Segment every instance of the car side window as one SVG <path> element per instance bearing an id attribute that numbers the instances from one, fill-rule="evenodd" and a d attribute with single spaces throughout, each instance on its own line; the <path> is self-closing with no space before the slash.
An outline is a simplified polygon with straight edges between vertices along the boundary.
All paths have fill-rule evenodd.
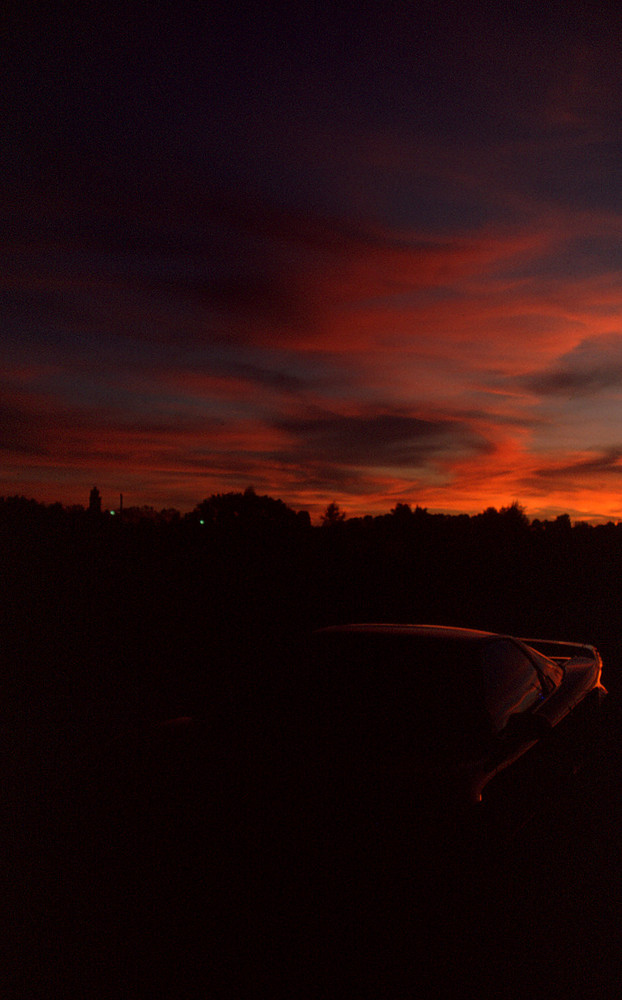
<path id="1" fill-rule="evenodd" d="M 482 667 L 486 707 L 497 731 L 503 729 L 511 715 L 530 709 L 544 697 L 543 687 L 535 666 L 521 649 L 509 640 L 501 639 L 486 644 L 482 652 Z"/>

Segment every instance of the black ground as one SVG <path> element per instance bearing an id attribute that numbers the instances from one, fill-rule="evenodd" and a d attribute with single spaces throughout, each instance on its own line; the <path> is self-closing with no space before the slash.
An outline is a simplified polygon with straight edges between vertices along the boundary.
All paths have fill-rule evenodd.
<path id="1" fill-rule="evenodd" d="M 622 976 L 622 625 L 622 539 L 616 527 L 600 533 L 559 524 L 534 530 L 522 523 L 423 520 L 407 532 L 388 521 L 336 535 L 330 529 L 201 538 L 192 525 L 160 532 L 144 526 L 114 534 L 109 527 L 36 514 L 2 526 L 2 796 L 2 997 L 122 996 L 323 997 L 617 997 Z M 603 653 L 605 685 L 611 690 L 602 726 L 579 773 L 554 783 L 536 805 L 518 803 L 511 828 L 490 834 L 485 846 L 472 847 L 470 830 L 451 820 L 441 841 L 419 843 L 384 828 L 376 839 L 345 823 L 323 840 L 318 814 L 291 820 L 274 787 L 274 721 L 283 710 L 281 681 L 294 670 L 289 643 L 313 627 L 346 620 L 429 621 L 596 643 Z M 194 726 L 158 730 L 158 719 L 193 715 Z"/>
<path id="2" fill-rule="evenodd" d="M 17 762 L 14 746 L 5 747 L 5 759 L 3 881 L 7 916 L 3 944 L 8 951 L 4 996 L 353 996 L 501 996 L 617 996 L 622 968 L 622 804 L 619 706 L 610 703 L 600 738 L 583 768 L 516 827 L 496 829 L 474 845 L 461 825 L 450 826 L 440 841 L 411 841 L 383 827 L 375 837 L 344 821 L 323 824 L 314 813 L 293 820 L 273 797 L 271 782 L 261 781 L 267 766 L 249 746 L 224 746 L 203 728 L 170 732 L 143 731 L 106 743 L 53 746 L 50 735 L 27 748 Z"/>

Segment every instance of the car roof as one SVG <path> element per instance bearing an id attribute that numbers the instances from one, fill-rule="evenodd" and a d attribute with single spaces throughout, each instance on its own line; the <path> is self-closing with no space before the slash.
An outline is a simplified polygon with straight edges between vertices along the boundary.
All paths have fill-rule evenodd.
<path id="1" fill-rule="evenodd" d="M 348 633 L 383 635 L 397 635 L 455 640 L 465 642 L 471 641 L 475 642 L 493 638 L 501 638 L 497 633 L 460 627 L 418 624 L 362 623 L 351 623 L 351 624 L 331 626 L 316 630 L 315 634 Z"/>

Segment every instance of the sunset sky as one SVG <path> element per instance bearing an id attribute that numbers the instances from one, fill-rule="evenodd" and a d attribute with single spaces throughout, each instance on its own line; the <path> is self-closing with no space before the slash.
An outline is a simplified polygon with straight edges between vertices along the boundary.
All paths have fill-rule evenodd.
<path id="1" fill-rule="evenodd" d="M 400 501 L 438 511 L 475 513 L 519 501 L 531 518 L 569 513 L 574 520 L 622 519 L 622 19 L 613 4 L 437 2 L 364 4 L 261 3 L 227 12 L 224 4 L 183 3 L 50 5 L 47 13 L 8 4 L 2 17 L 7 50 L 3 80 L 1 329 L 0 340 L 0 495 L 23 494 L 44 502 L 85 503 L 95 483 L 107 503 L 191 509 L 209 494 L 253 487 L 317 516 L 333 500 L 349 515 L 387 512 Z"/>

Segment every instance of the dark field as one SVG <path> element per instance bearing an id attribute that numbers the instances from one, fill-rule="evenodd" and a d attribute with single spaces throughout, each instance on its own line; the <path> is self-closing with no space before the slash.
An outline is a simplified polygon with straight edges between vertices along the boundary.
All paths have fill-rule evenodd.
<path id="1" fill-rule="evenodd" d="M 201 531 L 196 522 L 121 524 L 66 515 L 57 509 L 5 508 L 0 529 L 2 567 L 2 876 L 5 902 L 3 996 L 373 996 L 618 997 L 622 969 L 622 779 L 621 775 L 622 527 L 572 527 L 564 520 L 534 526 L 512 513 L 466 518 L 377 519 L 314 529 L 302 523 L 251 523 Z M 431 622 L 597 644 L 604 659 L 603 680 L 610 692 L 601 730 L 591 737 L 583 765 L 575 774 L 543 755 L 530 763 L 533 784 L 517 789 L 507 819 L 477 838 L 454 816 L 436 838 L 408 835 L 398 822 L 361 837 L 356 825 L 288 811 L 275 783 L 275 757 L 288 751 L 279 723 L 287 714 L 287 681 L 296 667 L 296 643 L 312 628 L 348 620 Z M 195 724 L 159 729 L 159 720 L 192 715 Z"/>

